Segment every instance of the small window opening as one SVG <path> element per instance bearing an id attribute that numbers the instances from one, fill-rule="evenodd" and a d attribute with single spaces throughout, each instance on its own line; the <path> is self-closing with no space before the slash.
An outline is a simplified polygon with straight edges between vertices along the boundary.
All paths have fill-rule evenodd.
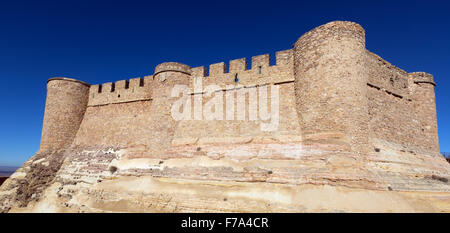
<path id="1" fill-rule="evenodd" d="M 144 81 L 141 77 L 140 79 L 139 86 L 142 87 L 144 86 Z"/>
<path id="2" fill-rule="evenodd" d="M 262 72 L 262 66 L 258 66 L 258 74 L 261 74 Z"/>
<path id="3" fill-rule="evenodd" d="M 235 74 L 235 80 L 234 78 L 235 83 L 238 83 L 239 81 L 238 74 Z"/>
<path id="4" fill-rule="evenodd" d="M 115 83 L 112 83 L 111 88 L 111 92 L 114 92 L 115 90 Z"/>
<path id="5" fill-rule="evenodd" d="M 98 89 L 98 93 L 101 93 L 102 91 L 102 85 L 100 84 Z"/>
<path id="6" fill-rule="evenodd" d="M 125 89 L 129 89 L 129 81 L 126 81 L 125 84 Z"/>

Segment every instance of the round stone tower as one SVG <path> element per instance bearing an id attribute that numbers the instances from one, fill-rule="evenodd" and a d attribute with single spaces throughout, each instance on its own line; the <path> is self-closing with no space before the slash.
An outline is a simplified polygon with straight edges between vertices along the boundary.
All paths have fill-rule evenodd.
<path id="1" fill-rule="evenodd" d="M 336 21 L 318 27 L 300 37 L 294 45 L 294 69 L 297 110 L 300 117 L 301 132 L 305 140 L 312 137 L 329 142 L 335 142 L 346 145 L 348 149 L 357 152 L 365 152 L 368 147 L 368 109 L 367 90 L 368 72 L 365 67 L 365 58 L 366 54 L 365 43 L 365 31 L 360 25 L 352 22 Z"/>
<path id="2" fill-rule="evenodd" d="M 151 155 L 157 157 L 158 157 L 170 147 L 177 125 L 177 121 L 172 117 L 171 112 L 172 104 L 181 97 L 171 97 L 171 93 L 175 85 L 189 85 L 191 72 L 191 67 L 180 63 L 172 62 L 166 62 L 155 67 L 155 71 L 153 77 L 153 82 L 152 103 L 151 107 L 152 131 L 150 147 Z"/>
<path id="3" fill-rule="evenodd" d="M 420 145 L 425 149 L 430 150 L 435 152 L 439 152 L 439 142 L 438 138 L 437 117 L 436 113 L 435 92 L 435 85 L 432 75 L 428 73 L 422 72 L 414 72 L 408 74 L 410 86 L 411 99 L 414 101 L 414 106 L 420 122 L 421 126 L 421 130 L 424 134 L 425 139 L 420 141 L 424 144 Z"/>
<path id="4" fill-rule="evenodd" d="M 70 146 L 78 130 L 87 106 L 89 89 L 90 85 L 87 83 L 73 79 L 65 78 L 50 78 L 47 83 L 47 93 L 44 117 L 41 140 L 40 151 L 54 151 L 66 148 Z"/>

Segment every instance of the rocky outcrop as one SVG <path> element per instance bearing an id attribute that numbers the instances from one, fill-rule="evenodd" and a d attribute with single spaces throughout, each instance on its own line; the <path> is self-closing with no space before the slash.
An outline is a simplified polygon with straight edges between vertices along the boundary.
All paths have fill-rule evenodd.
<path id="1" fill-rule="evenodd" d="M 145 154 L 145 148 L 136 147 L 120 148 L 88 148 L 62 151 L 49 155 L 38 154 L 28 161 L 0 187 L 0 207 L 3 212 L 446 212 L 450 211 L 450 166 L 442 156 L 426 154 L 379 140 L 373 140 L 374 149 L 365 156 L 345 151 L 340 152 L 336 145 L 319 142 L 302 145 L 298 142 L 297 143 L 264 142 L 181 145 L 172 147 L 164 158 L 154 158 Z"/>

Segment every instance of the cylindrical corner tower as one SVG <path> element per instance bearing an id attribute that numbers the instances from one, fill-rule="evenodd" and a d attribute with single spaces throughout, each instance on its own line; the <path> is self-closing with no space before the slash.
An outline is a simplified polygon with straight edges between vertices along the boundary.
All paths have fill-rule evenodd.
<path id="1" fill-rule="evenodd" d="M 67 148 L 72 142 L 76 134 L 84 115 L 87 106 L 89 89 L 90 85 L 87 83 L 73 79 L 65 78 L 50 78 L 47 83 L 47 93 L 44 118 L 42 132 L 40 151 L 54 151 Z"/>
<path id="2" fill-rule="evenodd" d="M 300 37 L 294 45 L 294 67 L 297 110 L 300 117 L 301 132 L 306 140 L 310 134 L 326 140 L 328 136 L 335 138 L 340 143 L 346 144 L 350 150 L 364 153 L 368 147 L 368 111 L 367 88 L 368 74 L 365 64 L 365 31 L 359 24 L 343 21 L 336 21 L 318 27 Z"/>
<path id="3" fill-rule="evenodd" d="M 157 65 L 153 77 L 153 82 L 152 103 L 151 107 L 152 131 L 150 147 L 150 152 L 152 156 L 158 157 L 170 147 L 177 125 L 177 121 L 172 117 L 171 112 L 172 104 L 181 97 L 171 97 L 172 91 L 175 85 L 184 85 L 188 86 L 190 81 L 191 69 L 189 66 L 180 63 L 172 62 L 168 62 Z"/>
<path id="4" fill-rule="evenodd" d="M 421 140 L 422 145 L 421 146 L 425 149 L 430 150 L 435 152 L 439 152 L 439 144 L 437 122 L 437 118 L 435 96 L 435 83 L 431 74 L 423 72 L 414 72 L 408 74 L 409 79 L 411 88 L 410 87 L 411 98 L 414 102 L 414 106 L 421 125 L 421 130 L 424 134 L 424 140 Z"/>

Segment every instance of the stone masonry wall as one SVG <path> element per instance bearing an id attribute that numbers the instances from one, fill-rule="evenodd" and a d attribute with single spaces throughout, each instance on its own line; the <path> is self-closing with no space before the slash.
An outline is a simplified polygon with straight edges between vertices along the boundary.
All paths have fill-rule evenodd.
<path id="1" fill-rule="evenodd" d="M 130 147 L 149 145 L 149 139 L 152 133 L 151 125 L 153 120 L 150 118 L 151 100 L 145 100 L 143 101 L 137 101 L 126 103 L 113 104 L 97 106 L 91 106 L 87 107 L 85 115 L 78 132 L 74 140 L 74 146 L 83 148 L 90 147 L 94 147 L 115 146 L 119 147 L 132 146 Z"/>
<path id="2" fill-rule="evenodd" d="M 438 145 L 435 102 L 434 95 L 434 84 L 431 77 L 431 82 L 415 83 L 415 73 L 409 74 L 403 70 L 394 66 L 378 56 L 368 51 L 367 56 L 366 64 L 369 70 L 368 94 L 369 102 L 370 129 L 371 137 L 377 138 L 403 145 L 416 147 L 421 149 L 439 152 Z"/>
<path id="3" fill-rule="evenodd" d="M 185 120 L 181 120 L 178 125 L 173 143 L 175 145 L 193 144 L 237 142 L 250 141 L 254 142 L 260 140 L 289 141 L 301 141 L 300 130 L 297 113 L 295 109 L 294 89 L 293 82 L 276 85 L 279 87 L 279 122 L 277 130 L 273 131 L 261 131 L 261 123 L 269 124 L 271 120 L 261 120 L 258 115 L 261 110 L 257 105 L 254 110 L 257 115 L 257 119 L 250 119 L 249 111 L 253 111 L 249 106 L 251 101 L 261 101 L 258 93 L 260 88 L 267 88 L 268 95 L 267 104 L 268 112 L 271 113 L 272 109 L 272 101 L 276 101 L 270 98 L 271 94 L 271 88 L 266 86 L 244 88 L 247 90 L 256 93 L 254 100 L 250 100 L 250 95 L 247 93 L 245 99 L 237 99 L 236 90 L 220 91 L 213 94 L 220 95 L 223 100 L 223 107 L 224 111 L 221 115 L 223 120 Z M 233 120 L 227 120 L 227 115 L 226 111 L 227 103 L 227 94 L 234 95 L 234 101 L 231 102 L 235 111 Z M 238 105 L 245 106 L 245 120 L 239 120 L 236 113 Z M 203 96 L 203 107 L 206 102 L 210 101 L 212 97 Z M 193 103 L 196 96 L 192 96 L 191 103 Z"/>
<path id="4" fill-rule="evenodd" d="M 415 147 L 427 150 L 438 151 L 436 114 L 432 76 L 424 73 L 407 73 L 365 49 L 365 31 L 360 25 L 350 22 L 333 22 L 314 29 L 300 37 L 292 49 L 276 52 L 275 65 L 270 65 L 270 56 L 266 54 L 252 57 L 250 68 L 245 58 L 232 60 L 228 65 L 222 62 L 210 65 L 208 70 L 204 67 L 192 67 L 179 63 L 169 62 L 158 65 L 153 75 L 97 85 L 54 80 L 49 82 L 41 148 L 55 150 L 71 145 L 75 147 L 138 147 L 136 155 L 145 153 L 156 157 L 170 147 L 197 144 L 214 144 L 226 142 L 252 142 L 263 141 L 305 143 L 310 139 L 336 143 L 349 150 L 366 154 L 371 137 L 402 145 Z M 256 93 L 267 86 L 269 98 L 271 84 L 279 88 L 279 125 L 276 131 L 261 131 L 260 124 L 268 121 L 248 118 L 251 111 L 258 114 L 261 109 L 249 109 L 250 102 L 259 101 L 258 93 L 253 100 L 249 93 L 239 104 L 235 92 L 239 89 Z M 172 104 L 178 99 L 170 96 L 172 89 L 176 84 L 187 85 L 190 89 L 192 119 L 175 121 L 170 114 Z M 193 112 L 194 102 L 203 95 L 202 107 L 212 98 L 219 96 L 223 99 L 224 109 L 221 120 L 196 119 Z M 237 107 L 243 100 L 245 108 L 245 119 L 238 119 L 235 113 L 233 119 L 227 119 L 227 96 L 231 92 L 235 97 L 232 105 L 237 112 Z M 216 92 L 211 96 L 194 89 L 194 77 L 202 81 L 202 86 L 217 85 Z M 269 99 L 268 108 L 270 113 L 273 99 Z"/>

